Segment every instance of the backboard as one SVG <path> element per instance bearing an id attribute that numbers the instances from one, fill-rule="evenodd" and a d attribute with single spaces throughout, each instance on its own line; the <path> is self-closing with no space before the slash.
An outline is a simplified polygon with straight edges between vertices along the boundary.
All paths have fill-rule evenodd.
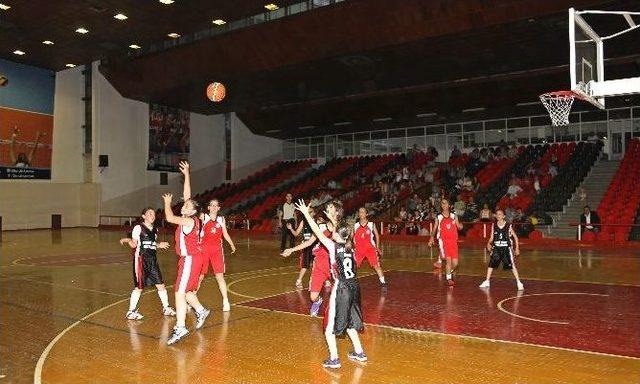
<path id="1" fill-rule="evenodd" d="M 640 27 L 640 12 L 586 10 L 581 12 L 571 8 L 569 12 L 570 75 L 571 90 L 578 94 L 584 100 L 601 109 L 605 108 L 605 97 L 620 96 L 631 94 L 640 93 L 640 77 L 606 80 L 605 75 L 605 45 L 607 40 L 612 39 L 632 31 Z M 621 27 L 619 31 L 605 36 L 598 35 L 597 29 L 585 20 L 585 15 L 599 15 L 598 17 L 614 18 L 619 19 Z M 640 33 L 639 29 L 633 33 Z"/>

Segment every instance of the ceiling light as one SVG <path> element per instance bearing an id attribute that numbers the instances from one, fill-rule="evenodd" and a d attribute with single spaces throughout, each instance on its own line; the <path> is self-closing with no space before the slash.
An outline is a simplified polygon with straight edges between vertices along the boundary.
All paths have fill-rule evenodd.
<path id="1" fill-rule="evenodd" d="M 138 45 L 136 44 L 133 44 L 129 45 L 129 48 L 134 49 L 138 49 L 142 48 Z"/>
<path id="2" fill-rule="evenodd" d="M 280 8 L 279 7 L 279 6 L 275 4 L 271 3 L 266 5 L 263 7 L 270 11 L 274 11 Z"/>
<path id="3" fill-rule="evenodd" d="M 171 33 L 167 34 L 168 37 L 173 38 L 175 39 L 180 37 L 181 36 L 177 33 Z"/>
<path id="4" fill-rule="evenodd" d="M 463 109 L 462 111 L 463 113 L 474 112 L 484 111 L 487 108 L 483 107 L 476 107 L 478 108 L 473 108 Z"/>
<path id="5" fill-rule="evenodd" d="M 390 117 L 383 117 L 379 118 L 375 118 L 371 120 L 374 122 L 381 122 L 390 121 L 393 119 Z"/>
<path id="6" fill-rule="evenodd" d="M 264 132 L 266 133 L 276 133 L 282 131 L 279 129 L 272 129 L 274 130 L 268 130 Z"/>
<path id="7" fill-rule="evenodd" d="M 119 13 L 115 15 L 114 18 L 123 21 L 121 20 L 125 20 L 129 18 L 125 15 L 121 13 Z"/>
<path id="8" fill-rule="evenodd" d="M 434 116 L 438 114 L 434 112 L 427 112 L 425 113 L 421 113 L 416 115 L 416 117 L 420 118 Z"/>
<path id="9" fill-rule="evenodd" d="M 42 42 L 43 44 L 48 45 L 52 45 L 55 43 L 49 40 L 46 40 Z"/>
<path id="10" fill-rule="evenodd" d="M 89 32 L 88 30 L 82 27 L 80 27 L 76 29 L 75 32 L 82 34 L 85 34 Z"/>
<path id="11" fill-rule="evenodd" d="M 159 0 L 159 2 L 166 5 L 170 5 L 170 4 L 174 3 L 174 0 Z"/>
<path id="12" fill-rule="evenodd" d="M 64 65 L 69 68 L 73 68 L 77 66 L 75 64 L 67 63 L 69 64 Z"/>
<path id="13" fill-rule="evenodd" d="M 352 123 L 348 121 L 344 121 L 342 122 L 337 122 L 332 124 L 335 126 L 341 126 L 353 124 Z"/>
<path id="14" fill-rule="evenodd" d="M 221 19 L 215 19 L 217 20 L 213 20 L 212 23 L 216 25 L 221 25 L 226 24 L 226 21 L 225 21 Z"/>
<path id="15" fill-rule="evenodd" d="M 309 125 L 305 126 L 301 126 L 297 129 L 303 130 L 310 129 L 312 129 L 316 127 L 313 125 Z"/>
<path id="16" fill-rule="evenodd" d="M 3 10 L 7 10 L 11 8 L 10 6 L 0 3 L 0 9 Z"/>
<path id="17" fill-rule="evenodd" d="M 18 55 L 25 55 L 25 52 L 20 50 L 16 50 L 12 52 L 15 54 Z"/>

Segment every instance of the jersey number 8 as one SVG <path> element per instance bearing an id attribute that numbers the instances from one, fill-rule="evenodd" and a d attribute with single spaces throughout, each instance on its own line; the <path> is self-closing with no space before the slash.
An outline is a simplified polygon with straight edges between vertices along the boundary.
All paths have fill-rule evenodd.
<path id="1" fill-rule="evenodd" d="M 344 274 L 346 279 L 350 279 L 355 277 L 355 273 L 353 271 L 353 259 L 349 258 L 344 258 L 343 261 L 343 268 Z"/>

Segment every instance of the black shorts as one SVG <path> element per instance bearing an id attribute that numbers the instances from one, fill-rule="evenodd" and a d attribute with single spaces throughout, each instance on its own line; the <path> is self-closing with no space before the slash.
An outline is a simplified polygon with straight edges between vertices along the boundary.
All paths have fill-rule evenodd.
<path id="1" fill-rule="evenodd" d="M 138 263 L 136 267 L 136 258 L 134 255 L 133 272 L 133 279 L 134 287 L 141 289 L 144 289 L 145 287 L 164 283 L 158 262 L 156 257 L 149 257 L 141 256 L 137 257 Z"/>
<path id="2" fill-rule="evenodd" d="M 364 329 L 361 307 L 360 287 L 356 279 L 346 282 L 342 281 L 338 282 L 336 287 L 332 291 L 329 304 L 325 316 L 325 328 L 333 327 L 333 333 L 338 336 L 343 335 L 347 329 L 353 329 L 360 331 Z"/>
<path id="3" fill-rule="evenodd" d="M 498 268 L 502 264 L 504 270 L 511 270 L 513 267 L 513 252 L 511 247 L 494 247 L 491 256 L 489 263 L 489 268 Z"/>
<path id="4" fill-rule="evenodd" d="M 302 268 L 309 269 L 312 267 L 314 258 L 313 251 L 312 247 L 307 247 L 301 251 L 299 261 L 299 268 L 302 269 Z"/>

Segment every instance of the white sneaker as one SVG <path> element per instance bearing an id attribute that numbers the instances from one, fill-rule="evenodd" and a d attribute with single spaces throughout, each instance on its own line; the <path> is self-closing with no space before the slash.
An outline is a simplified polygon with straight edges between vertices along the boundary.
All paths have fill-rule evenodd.
<path id="1" fill-rule="evenodd" d="M 139 320 L 143 319 L 144 316 L 137 311 L 138 310 L 134 310 L 132 311 L 128 311 L 126 314 L 126 319 L 131 320 Z"/>
<path id="2" fill-rule="evenodd" d="M 168 306 L 163 308 L 162 312 L 164 316 L 176 316 L 176 312 L 172 307 Z"/>
<path id="3" fill-rule="evenodd" d="M 196 312 L 197 319 L 195 328 L 197 329 L 201 329 L 210 313 L 209 309 L 204 308 L 201 313 Z"/>
<path id="4" fill-rule="evenodd" d="M 524 286 L 522 282 L 518 281 L 517 282 L 517 287 L 518 291 L 520 291 L 524 290 Z"/>
<path id="5" fill-rule="evenodd" d="M 228 300 L 224 300 L 223 303 L 222 311 L 225 312 L 229 312 L 231 307 L 230 306 L 230 302 Z"/>
<path id="6" fill-rule="evenodd" d="M 479 286 L 479 288 L 489 288 L 490 286 L 490 280 L 484 280 Z"/>
<path id="7" fill-rule="evenodd" d="M 181 327 L 175 326 L 172 334 L 167 341 L 167 345 L 171 345 L 174 344 L 180 340 L 188 335 L 189 333 L 188 329 L 185 327 Z"/>

